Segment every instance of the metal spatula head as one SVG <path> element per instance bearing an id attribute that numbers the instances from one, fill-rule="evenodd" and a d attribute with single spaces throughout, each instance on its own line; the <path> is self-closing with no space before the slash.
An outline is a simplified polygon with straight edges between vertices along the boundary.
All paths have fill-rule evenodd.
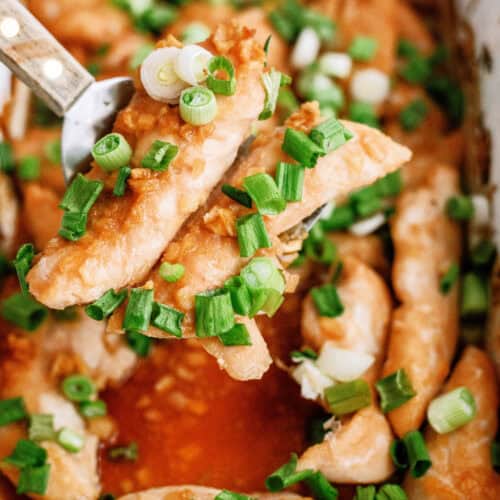
<path id="1" fill-rule="evenodd" d="M 134 86 L 131 78 L 114 78 L 93 83 L 83 93 L 64 116 L 61 145 L 63 173 L 67 184 L 76 173 L 86 168 L 91 160 L 91 150 L 96 141 L 110 131 L 118 111 L 126 106 L 134 93 Z"/>

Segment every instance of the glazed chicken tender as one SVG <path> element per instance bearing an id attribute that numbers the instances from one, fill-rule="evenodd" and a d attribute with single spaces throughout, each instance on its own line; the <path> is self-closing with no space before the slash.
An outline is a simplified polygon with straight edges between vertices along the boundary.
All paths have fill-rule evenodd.
<path id="1" fill-rule="evenodd" d="M 33 335 L 10 333 L 4 340 L 3 350 L 8 355 L 0 368 L 1 389 L 0 394 L 1 399 L 22 395 L 29 414 L 53 414 L 55 430 L 66 427 L 84 437 L 86 443 L 78 453 L 70 453 L 54 442 L 42 442 L 48 454 L 47 461 L 51 466 L 47 491 L 44 497 L 48 500 L 76 500 L 96 498 L 100 489 L 97 468 L 97 456 L 98 438 L 87 429 L 83 420 L 73 403 L 66 399 L 58 387 L 61 377 L 77 373 L 84 373 L 92 377 L 98 387 L 102 388 L 109 383 L 117 383 L 124 380 L 130 373 L 134 366 L 136 358 L 133 352 L 125 346 L 121 338 L 115 338 L 105 342 L 103 325 L 80 314 L 76 320 L 60 322 L 49 321 Z M 25 437 L 25 432 L 19 423 L 0 428 L 0 457 L 5 457 L 11 453 L 19 439 Z M 0 468 L 15 484 L 18 479 L 18 469 L 6 464 Z"/>
<path id="2" fill-rule="evenodd" d="M 218 114 L 210 124 L 199 127 L 191 126 L 180 119 L 178 107 L 170 107 L 152 99 L 139 89 L 128 107 L 118 116 L 114 131 L 123 133 L 135 147 L 132 163 L 133 168 L 126 195 L 118 198 L 107 191 L 102 194 L 90 212 L 86 233 L 79 241 L 71 242 L 59 237 L 51 241 L 30 272 L 28 278 L 31 293 L 41 302 L 54 309 L 96 300 L 108 290 L 139 282 L 146 275 L 185 220 L 200 206 L 234 160 L 240 145 L 248 133 L 251 124 L 262 110 L 264 101 L 264 91 L 261 81 L 264 58 L 262 47 L 255 42 L 250 31 L 232 24 L 220 27 L 206 46 L 213 54 L 223 54 L 232 60 L 236 70 L 237 90 L 233 96 L 218 98 Z M 161 140 L 175 144 L 180 149 L 167 172 L 158 172 L 138 167 L 154 140 Z"/>
<path id="3" fill-rule="evenodd" d="M 426 184 L 415 190 L 403 192 L 396 204 L 396 211 L 391 224 L 395 255 L 393 270 L 393 286 L 401 305 L 394 313 L 387 359 L 384 368 L 383 377 L 403 368 L 411 381 L 416 395 L 403 405 L 389 413 L 389 418 L 395 432 L 400 436 L 419 428 L 424 419 L 427 406 L 439 390 L 449 371 L 456 345 L 458 333 L 458 287 L 454 286 L 447 295 L 440 292 L 440 280 L 451 264 L 460 262 L 460 232 L 457 223 L 448 218 L 444 209 L 447 199 L 458 192 L 458 172 L 450 167 L 437 165 Z"/>
<path id="4" fill-rule="evenodd" d="M 491 443 L 495 436 L 498 425 L 497 413 L 499 401 L 499 388 L 496 382 L 494 369 L 490 360 L 485 353 L 474 347 L 467 347 L 443 390 L 446 393 L 458 387 L 465 386 L 472 392 L 476 403 L 476 414 L 472 421 L 457 430 L 444 434 L 439 434 L 429 427 L 425 433 L 425 439 L 432 462 L 432 466 L 423 478 L 416 479 L 409 476 L 403 485 L 410 500 L 426 500 L 497 499 L 500 491 L 500 479 L 493 469 L 491 461 L 490 450 Z"/>
<path id="5" fill-rule="evenodd" d="M 344 310 L 343 314 L 335 318 L 320 317 L 310 295 L 304 300 L 302 319 L 302 332 L 305 343 L 319 350 L 328 340 L 337 347 L 374 356 L 375 362 L 362 377 L 372 386 L 379 376 L 383 362 L 392 306 L 389 290 L 380 276 L 360 261 L 351 257 L 346 257 L 343 261 L 342 276 L 337 288 Z M 353 415 L 341 420 L 339 429 L 326 434 L 324 441 L 306 450 L 299 461 L 298 468 L 320 470 L 330 481 L 344 483 L 367 483 L 383 481 L 393 473 L 393 466 L 389 451 L 393 437 L 389 424 L 374 401 L 371 406 L 361 409 Z"/>
<path id="6" fill-rule="evenodd" d="M 215 194 L 208 207 L 187 224 L 168 247 L 161 261 L 181 263 L 185 269 L 184 277 L 175 283 L 168 283 L 159 276 L 157 265 L 147 280 L 154 285 L 155 300 L 175 308 L 186 314 L 183 325 L 183 337 L 195 336 L 194 298 L 196 294 L 222 286 L 227 279 L 238 273 L 246 262 L 240 255 L 235 229 L 235 219 L 249 211 L 221 194 Z M 314 169 L 306 169 L 302 202 L 288 204 L 285 210 L 277 215 L 265 218 L 268 234 L 275 241 L 274 248 L 261 253 L 279 257 L 280 246 L 278 236 L 299 223 L 321 205 L 332 199 L 344 196 L 354 189 L 370 183 L 396 169 L 410 157 L 410 152 L 376 130 L 359 124 L 344 122 L 345 127 L 354 133 L 354 137 L 341 147 L 319 159 Z M 256 140 L 247 156 L 241 162 L 228 183 L 239 187 L 246 176 L 262 172 L 273 174 L 278 160 L 291 161 L 281 149 L 285 128 L 279 128 L 272 132 L 263 134 Z M 307 103 L 286 124 L 307 132 L 320 121 L 317 103 Z M 109 328 L 114 331 L 121 331 L 123 308 L 111 318 Z M 246 348 L 247 354 L 246 363 L 267 368 L 267 357 L 258 362 L 250 356 L 251 347 Z M 165 332 L 151 327 L 146 333 L 150 336 L 165 337 Z M 230 356 L 237 353 L 234 347 L 220 348 L 218 353 Z M 202 342 L 214 344 L 217 338 Z M 231 362 L 227 360 L 219 362 L 223 365 Z M 259 353 L 264 355 L 264 351 L 259 349 Z"/>

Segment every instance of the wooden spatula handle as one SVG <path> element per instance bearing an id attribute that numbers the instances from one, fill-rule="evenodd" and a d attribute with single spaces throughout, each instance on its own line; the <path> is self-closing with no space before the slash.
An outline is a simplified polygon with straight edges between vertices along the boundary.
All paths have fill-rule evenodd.
<path id="1" fill-rule="evenodd" d="M 24 6 L 16 0 L 0 0 L 0 60 L 7 66 L 42 99 L 57 114 L 61 116 L 66 112 L 80 95 L 94 80 L 93 76 L 74 59 Z"/>

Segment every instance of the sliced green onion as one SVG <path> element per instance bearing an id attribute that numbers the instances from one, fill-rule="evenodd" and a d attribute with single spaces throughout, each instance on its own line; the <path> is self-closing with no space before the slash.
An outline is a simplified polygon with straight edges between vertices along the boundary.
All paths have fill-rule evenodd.
<path id="1" fill-rule="evenodd" d="M 474 206 L 470 197 L 462 195 L 459 195 L 448 198 L 446 205 L 446 211 L 449 217 L 459 221 L 468 220 L 474 215 Z"/>
<path id="2" fill-rule="evenodd" d="M 270 248 L 272 244 L 270 240 L 261 214 L 251 214 L 238 218 L 236 222 L 236 228 L 241 257 L 251 257 L 259 248 Z"/>
<path id="3" fill-rule="evenodd" d="M 324 440 L 324 438 L 328 431 L 324 426 L 326 421 L 329 420 L 330 416 L 321 416 L 319 417 L 314 417 L 309 420 L 308 425 L 306 431 L 307 442 L 312 445 L 322 443 Z"/>
<path id="4" fill-rule="evenodd" d="M 461 427 L 471 421 L 476 416 L 476 405 L 474 396 L 468 388 L 464 387 L 460 387 L 434 399 L 430 404 L 427 411 L 427 416 L 429 423 L 434 430 L 440 434 L 451 432 Z"/>
<path id="5" fill-rule="evenodd" d="M 132 331 L 126 331 L 126 339 L 129 346 L 138 356 L 143 357 L 147 357 L 150 351 L 152 342 L 151 338 L 144 335 L 138 332 Z"/>
<path id="6" fill-rule="evenodd" d="M 151 32 L 156 35 L 161 34 L 165 28 L 176 20 L 178 15 L 177 9 L 170 5 L 155 5 L 146 9 L 140 16 L 136 17 L 135 27 L 141 31 Z"/>
<path id="7" fill-rule="evenodd" d="M 326 152 L 330 152 L 335 150 L 352 138 L 353 134 L 342 125 L 342 123 L 334 118 L 331 118 L 326 120 L 312 129 L 309 136 L 316 144 Z"/>
<path id="8" fill-rule="evenodd" d="M 500 442 L 496 441 L 495 441 L 491 443 L 491 459 L 492 465 L 495 471 L 498 473 L 500 472 Z"/>
<path id="9" fill-rule="evenodd" d="M 273 10 L 269 15 L 269 20 L 274 28 L 284 40 L 288 42 L 292 42 L 296 36 L 298 31 L 296 26 L 288 17 L 278 10 Z"/>
<path id="10" fill-rule="evenodd" d="M 96 62 L 90 62 L 86 67 L 87 71 L 92 75 L 95 77 L 99 75 L 101 73 L 102 69 L 100 64 Z"/>
<path id="11" fill-rule="evenodd" d="M 252 300 L 248 286 L 240 276 L 236 276 L 227 280 L 224 285 L 224 289 L 230 292 L 232 306 L 235 313 L 246 317 L 250 312 Z"/>
<path id="12" fill-rule="evenodd" d="M 258 257 L 251 260 L 242 270 L 240 274 L 243 280 L 251 291 L 256 291 L 262 289 L 275 289 L 278 293 L 283 293 L 285 288 L 285 281 L 282 273 L 278 268 L 273 259 L 266 257 Z"/>
<path id="13" fill-rule="evenodd" d="M 234 66 L 230 60 L 223 56 L 216 56 L 211 59 L 208 64 L 208 76 L 206 81 L 208 88 L 216 94 L 219 94 L 229 96 L 234 94 L 236 90 L 236 82 Z M 227 79 L 221 79 L 216 76 L 221 71 L 227 74 Z"/>
<path id="14" fill-rule="evenodd" d="M 298 101 L 293 91 L 288 88 L 280 88 L 277 101 L 277 106 L 279 113 L 280 118 L 280 122 L 284 121 L 287 118 L 299 107 Z"/>
<path id="15" fill-rule="evenodd" d="M 410 83 L 415 84 L 424 84 L 429 78 L 431 74 L 431 65 L 427 59 L 419 55 L 416 55 L 410 58 L 409 58 L 407 62 L 400 72 L 401 76 Z"/>
<path id="16" fill-rule="evenodd" d="M 47 451 L 42 447 L 33 441 L 25 439 L 20 439 L 12 452 L 9 456 L 3 459 L 3 461 L 16 467 L 21 468 L 28 466 L 39 466 L 45 464 L 47 457 Z"/>
<path id="17" fill-rule="evenodd" d="M 353 60 L 365 62 L 369 61 L 373 59 L 377 51 L 378 47 L 378 41 L 372 37 L 362 36 L 356 36 L 349 46 L 348 51 Z"/>
<path id="18" fill-rule="evenodd" d="M 251 337 L 245 325 L 241 324 L 235 324 L 231 329 L 224 333 L 218 336 L 224 346 L 236 346 L 241 345 L 248 346 L 252 345 Z"/>
<path id="19" fill-rule="evenodd" d="M 482 240 L 472 249 L 470 257 L 471 263 L 476 267 L 489 267 L 493 264 L 496 254 L 496 248 L 495 244 L 491 241 L 487 240 Z"/>
<path id="20" fill-rule="evenodd" d="M 141 162 L 142 167 L 157 171 L 165 171 L 169 166 L 171 162 L 176 156 L 178 152 L 178 147 L 173 144 L 159 140 L 155 140 Z"/>
<path id="21" fill-rule="evenodd" d="M 349 111 L 348 115 L 350 120 L 364 124 L 369 126 L 373 128 L 380 128 L 380 123 L 375 112 L 373 105 L 363 102 L 357 101 L 353 101 L 349 107 Z"/>
<path id="22" fill-rule="evenodd" d="M 410 41 L 406 39 L 400 39 L 398 42 L 397 52 L 398 56 L 408 58 L 413 57 L 419 55 L 419 49 Z"/>
<path id="23" fill-rule="evenodd" d="M 18 175 L 21 180 L 26 181 L 32 181 L 38 179 L 40 175 L 40 160 L 37 156 L 33 156 L 29 155 L 31 156 L 26 156 L 20 159 L 18 167 Z"/>
<path id="24" fill-rule="evenodd" d="M 113 289 L 110 289 L 97 300 L 91 304 L 85 307 L 85 311 L 88 316 L 95 320 L 100 321 L 110 316 L 123 302 L 127 296 L 127 291 L 125 290 L 116 293 Z"/>
<path id="25" fill-rule="evenodd" d="M 0 400 L 0 427 L 22 420 L 28 417 L 28 414 L 22 397 L 13 398 L 2 400 Z"/>
<path id="26" fill-rule="evenodd" d="M 377 180 L 374 184 L 376 188 L 377 194 L 382 197 L 387 197 L 394 196 L 398 195 L 401 191 L 403 186 L 403 182 L 400 170 L 395 170 L 397 171 L 392 172 Z"/>
<path id="27" fill-rule="evenodd" d="M 357 486 L 356 488 L 355 495 L 353 500 L 375 500 L 376 489 L 374 485 L 371 485 L 367 486 Z"/>
<path id="28" fill-rule="evenodd" d="M 94 146 L 91 153 L 96 162 L 104 171 L 108 172 L 129 164 L 132 154 L 132 149 L 122 134 L 115 133 L 111 133 L 100 139 Z"/>
<path id="29" fill-rule="evenodd" d="M 87 221 L 88 217 L 86 213 L 66 212 L 63 215 L 60 229 L 58 233 L 60 236 L 70 241 L 77 241 L 85 234 L 86 230 Z"/>
<path id="30" fill-rule="evenodd" d="M 261 75 L 261 77 L 265 92 L 265 98 L 264 107 L 258 117 L 259 120 L 265 120 L 269 118 L 274 114 L 276 107 L 279 91 L 280 90 L 282 74 L 274 69 Z"/>
<path id="31" fill-rule="evenodd" d="M 338 295 L 337 288 L 331 284 L 327 284 L 319 287 L 315 287 L 311 289 L 311 294 L 313 301 L 320 316 L 331 317 L 336 317 L 342 315 L 344 311 L 344 307 Z"/>
<path id="32" fill-rule="evenodd" d="M 60 203 L 59 207 L 68 212 L 87 214 L 97 199 L 105 184 L 101 181 L 91 180 L 86 179 L 82 174 L 78 174 L 67 189 Z"/>
<path id="33" fill-rule="evenodd" d="M 30 421 L 28 431 L 28 435 L 30 440 L 35 441 L 49 441 L 54 439 L 56 433 L 55 432 L 53 420 L 53 415 L 49 414 L 31 414 L 30 417 Z"/>
<path id="34" fill-rule="evenodd" d="M 154 49 L 154 45 L 150 43 L 145 43 L 139 47 L 135 52 L 131 58 L 129 62 L 129 68 L 133 71 L 137 70 L 144 61 L 151 53 Z"/>
<path id="35" fill-rule="evenodd" d="M 127 166 L 122 166 L 124 167 L 120 167 L 116 181 L 114 186 L 113 193 L 116 196 L 122 196 L 125 194 L 127 183 L 127 181 L 131 174 L 131 168 Z"/>
<path id="36" fill-rule="evenodd" d="M 305 480 L 306 484 L 312 492 L 315 499 L 322 500 L 337 500 L 338 496 L 338 490 L 332 486 L 323 474 L 319 471 L 315 471 L 310 474 Z"/>
<path id="37" fill-rule="evenodd" d="M 200 43 L 204 41 L 210 36 L 211 32 L 210 28 L 202 22 L 192 22 L 185 27 L 181 35 L 181 39 L 184 45 L 195 44 Z"/>
<path id="38" fill-rule="evenodd" d="M 285 464 L 268 476 L 266 480 L 266 486 L 269 491 L 274 492 L 278 492 L 309 477 L 313 471 L 307 470 L 296 472 L 298 458 L 296 454 L 292 453 L 290 460 Z"/>
<path id="39" fill-rule="evenodd" d="M 15 168 L 15 161 L 13 153 L 12 146 L 8 143 L 4 142 L 0 142 L 0 171 L 4 172 L 9 173 L 13 172 Z"/>
<path id="40" fill-rule="evenodd" d="M 395 372 L 376 382 L 375 386 L 379 394 L 381 400 L 380 404 L 383 412 L 386 413 L 395 409 L 401 406 L 409 400 L 416 394 L 404 369 L 400 369 Z"/>
<path id="41" fill-rule="evenodd" d="M 266 215 L 274 215 L 282 212 L 286 207 L 286 202 L 274 180 L 270 175 L 263 173 L 259 173 L 254 175 L 246 177 L 243 182 L 243 186 L 256 205 L 259 212 Z"/>
<path id="42" fill-rule="evenodd" d="M 180 107 L 179 105 L 180 114 L 184 121 L 195 126 L 200 126 L 212 122 L 217 113 L 217 103 L 214 93 L 210 90 L 204 87 L 191 87 L 182 91 L 180 98 Z"/>
<path id="43" fill-rule="evenodd" d="M 21 293 L 17 293 L 10 296 L 1 303 L 1 315 L 5 319 L 27 331 L 32 331 L 36 330 L 48 315 L 48 309 L 39 303 L 30 295 L 25 295 Z"/>
<path id="44" fill-rule="evenodd" d="M 426 103 L 423 99 L 415 99 L 409 104 L 401 111 L 399 116 L 400 122 L 404 130 L 408 131 L 412 131 L 419 127 L 427 115 L 428 110 Z"/>
<path id="45" fill-rule="evenodd" d="M 285 132 L 284 140 L 282 146 L 282 150 L 298 162 L 306 167 L 311 168 L 315 166 L 319 157 L 324 155 L 325 153 L 321 147 L 320 147 L 314 142 L 304 133 L 288 127 Z"/>
<path id="46" fill-rule="evenodd" d="M 26 276 L 31 266 L 33 258 L 35 254 L 34 246 L 31 244 L 23 244 L 19 249 L 13 262 L 13 265 L 16 271 L 21 289 L 23 294 L 28 294 L 28 285 L 26 281 Z"/>
<path id="47" fill-rule="evenodd" d="M 179 338 L 182 338 L 182 324 L 185 314 L 175 309 L 154 301 L 151 321 L 154 326 Z"/>
<path id="48" fill-rule="evenodd" d="M 76 374 L 66 377 L 63 381 L 61 387 L 63 393 L 69 401 L 78 402 L 87 401 L 96 394 L 96 388 L 91 379 L 83 375 Z"/>
<path id="49" fill-rule="evenodd" d="M 409 464 L 409 459 L 405 444 L 402 439 L 394 439 L 391 444 L 390 449 L 390 454 L 393 462 L 397 469 L 403 470 L 408 468 Z"/>
<path id="50" fill-rule="evenodd" d="M 328 218 L 321 221 L 321 224 L 325 230 L 330 231 L 334 231 L 346 229 L 352 225 L 355 221 L 355 214 L 351 206 L 347 205 L 342 205 L 334 208 L 334 209 Z"/>
<path id="51" fill-rule="evenodd" d="M 228 184 L 223 184 L 221 189 L 224 194 L 238 203 L 248 208 L 252 208 L 252 200 L 250 196 L 244 191 L 234 187 Z"/>
<path id="52" fill-rule="evenodd" d="M 377 493 L 375 497 L 376 500 L 407 500 L 407 496 L 403 489 L 399 485 L 393 484 L 384 484 Z"/>
<path id="53" fill-rule="evenodd" d="M 311 230 L 306 240 L 304 241 L 303 246 L 304 255 L 315 262 L 318 262 L 324 264 L 331 264 L 335 258 L 336 254 L 336 247 L 324 234 L 322 224 L 316 224 Z"/>
<path id="54" fill-rule="evenodd" d="M 153 304 L 153 290 L 151 290 L 140 288 L 133 288 L 130 292 L 129 300 L 126 308 L 123 323 L 123 328 L 128 331 L 141 332 L 147 331 L 149 327 Z"/>
<path id="55" fill-rule="evenodd" d="M 184 276 L 185 270 L 184 266 L 182 264 L 174 263 L 163 262 L 159 269 L 159 274 L 161 278 L 169 283 L 173 283 L 176 282 Z"/>
<path id="56" fill-rule="evenodd" d="M 1 280 L 9 273 L 10 267 L 10 263 L 3 253 L 0 252 L 0 283 L 1 285 Z"/>
<path id="57" fill-rule="evenodd" d="M 287 201 L 293 202 L 302 200 L 305 169 L 301 164 L 292 164 L 283 162 L 279 162 L 276 171 L 276 182 L 279 190 L 283 198 Z"/>
<path id="58" fill-rule="evenodd" d="M 227 490 L 222 490 L 215 498 L 214 500 L 255 500 L 254 498 L 249 496 L 237 493 Z"/>
<path id="59" fill-rule="evenodd" d="M 82 415 L 87 418 L 93 418 L 105 416 L 107 413 L 107 406 L 104 400 L 96 400 L 94 401 L 83 401 L 79 403 L 79 410 Z"/>
<path id="60" fill-rule="evenodd" d="M 114 460 L 136 461 L 138 457 L 138 446 L 136 442 L 132 442 L 126 446 L 120 446 L 114 447 L 109 449 L 107 455 L 109 459 Z"/>
<path id="61" fill-rule="evenodd" d="M 65 427 L 63 427 L 57 434 L 57 443 L 66 450 L 72 453 L 76 453 L 80 451 L 83 447 L 85 443 L 84 438 L 79 434 Z"/>
<path id="62" fill-rule="evenodd" d="M 325 389 L 324 396 L 327 403 L 331 411 L 334 415 L 339 416 L 352 413 L 371 404 L 371 394 L 369 384 L 363 379 L 360 379 L 343 383 L 339 383 Z"/>
<path id="63" fill-rule="evenodd" d="M 46 143 L 44 147 L 44 151 L 45 155 L 50 162 L 57 165 L 61 164 L 61 141 L 58 139 L 53 141 Z"/>
<path id="64" fill-rule="evenodd" d="M 51 466 L 50 464 L 45 464 L 40 466 L 26 466 L 21 469 L 17 486 L 17 493 L 21 494 L 28 493 L 33 493 L 43 495 L 45 494 L 47 489 Z"/>
<path id="65" fill-rule="evenodd" d="M 300 362 L 306 359 L 316 360 L 318 357 L 318 355 L 313 349 L 309 348 L 305 348 L 300 351 L 296 350 L 292 351 L 290 354 L 290 356 L 293 362 Z"/>
<path id="66" fill-rule="evenodd" d="M 426 82 L 426 90 L 429 94 L 445 111 L 452 126 L 459 126 L 463 121 L 465 106 L 465 98 L 464 93 L 459 83 L 452 80 L 449 76 L 443 75 L 435 75 Z"/>
<path id="67" fill-rule="evenodd" d="M 312 9 L 302 7 L 302 12 L 297 18 L 302 26 L 309 26 L 316 32 L 322 42 L 329 42 L 333 39 L 336 29 L 334 22 L 327 16 Z M 295 11 L 298 14 L 297 8 Z"/>
<path id="68" fill-rule="evenodd" d="M 195 295 L 196 336 L 201 337 L 207 337 L 218 336 L 230 330 L 235 325 L 234 316 L 234 312 L 232 306 L 230 293 L 222 288 L 217 290 L 209 291 Z"/>
<path id="69" fill-rule="evenodd" d="M 248 315 L 251 319 L 260 311 L 264 312 L 268 317 L 272 317 L 277 311 L 284 301 L 283 295 L 276 290 L 271 288 L 267 289 L 262 289 L 252 292 L 252 305 Z"/>
<path id="70" fill-rule="evenodd" d="M 482 276 L 473 272 L 465 273 L 463 280 L 461 304 L 461 317 L 475 317 L 483 315 L 488 312 L 489 304 L 489 293 L 487 280 Z"/>
<path id="71" fill-rule="evenodd" d="M 455 263 L 452 263 L 446 272 L 441 279 L 439 284 L 440 290 L 442 294 L 448 294 L 452 288 L 459 278 L 460 270 L 459 266 Z"/>
<path id="72" fill-rule="evenodd" d="M 410 473 L 413 477 L 418 478 L 423 476 L 431 466 L 432 464 L 423 436 L 419 431 L 411 431 L 404 435 L 402 440 L 406 448 L 409 463 Z"/>

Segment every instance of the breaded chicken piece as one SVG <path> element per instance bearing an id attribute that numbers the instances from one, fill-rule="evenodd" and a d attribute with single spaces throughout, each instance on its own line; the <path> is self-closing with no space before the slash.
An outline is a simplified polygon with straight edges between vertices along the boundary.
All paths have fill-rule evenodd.
<path id="1" fill-rule="evenodd" d="M 104 341 L 104 325 L 81 314 L 75 321 L 56 322 L 50 319 L 33 335 L 11 333 L 5 336 L 2 348 L 5 354 L 0 369 L 0 399 L 22 396 L 29 413 L 44 413 L 53 415 L 55 428 L 67 427 L 85 437 L 85 446 L 77 453 L 69 453 L 55 443 L 45 441 L 42 446 L 47 449 L 51 471 L 46 496 L 46 500 L 76 500 L 96 498 L 99 492 L 99 480 L 97 470 L 97 456 L 98 438 L 86 429 L 84 421 L 73 404 L 64 397 L 59 389 L 59 378 L 75 373 L 85 373 L 95 380 L 98 387 L 102 388 L 109 383 L 118 383 L 127 377 L 135 364 L 136 358 L 133 352 L 125 345 L 120 337 Z M 19 438 L 25 437 L 24 425 L 12 424 L 0 429 L 0 457 L 9 456 Z M 13 482 L 17 482 L 18 470 L 5 464 L 1 469 Z"/>
<path id="2" fill-rule="evenodd" d="M 185 269 L 184 277 L 174 284 L 165 282 L 158 274 L 158 264 L 147 279 L 154 284 L 156 301 L 172 306 L 186 314 L 183 326 L 183 337 L 194 337 L 194 297 L 198 293 L 222 286 L 227 279 L 239 272 L 247 260 L 240 257 L 235 231 L 235 222 L 237 217 L 250 211 L 220 193 L 215 193 L 207 207 L 182 229 L 163 255 L 162 261 L 181 263 Z M 278 235 L 296 225 L 317 208 L 331 199 L 343 196 L 354 189 L 373 182 L 387 173 L 396 169 L 409 158 L 410 152 L 376 130 L 359 124 L 344 122 L 345 126 L 356 135 L 344 145 L 319 160 L 315 168 L 306 170 L 302 202 L 290 203 L 282 213 L 265 219 L 268 232 L 279 250 Z M 291 161 L 280 148 L 283 141 L 284 128 L 279 128 L 271 133 L 259 135 L 248 154 L 240 163 L 228 183 L 239 187 L 246 176 L 260 172 L 268 172 L 273 176 L 277 161 Z M 307 103 L 289 119 L 288 125 L 308 131 L 319 121 L 319 110 L 316 103 Z M 110 319 L 109 328 L 113 331 L 121 331 L 124 306 Z M 146 334 L 150 336 L 169 337 L 160 330 L 151 327 Z M 237 351 L 232 347 L 222 350 L 229 355 Z M 276 248 L 261 253 L 273 256 Z M 256 362 L 248 355 L 247 363 Z M 248 354 L 252 347 L 246 347 Z"/>
<path id="3" fill-rule="evenodd" d="M 148 490 L 140 492 L 128 494 L 119 498 L 118 500 L 213 500 L 222 491 L 219 489 L 201 486 L 167 486 Z M 259 500 L 290 500 L 301 499 L 310 500 L 310 497 L 303 497 L 292 493 L 283 492 L 277 494 L 265 493 L 258 493 L 250 495 Z"/>
<path id="4" fill-rule="evenodd" d="M 309 294 L 304 301 L 301 325 L 304 342 L 308 345 L 319 350 L 326 341 L 333 342 L 337 347 L 370 354 L 375 357 L 375 362 L 363 376 L 372 387 L 379 376 L 383 362 L 392 306 L 389 290 L 381 277 L 359 260 L 346 256 L 340 282 L 337 288 L 344 310 L 343 314 L 335 318 L 320 317 Z M 342 419 L 339 429 L 326 435 L 323 442 L 308 448 L 299 460 L 298 468 L 319 470 L 332 482 L 363 484 L 382 481 L 388 478 L 393 472 L 393 466 L 389 451 L 393 437 L 389 424 L 374 401 L 371 406 L 360 410 L 353 415 Z"/>
<path id="5" fill-rule="evenodd" d="M 272 36 L 267 57 L 268 65 L 284 72 L 289 72 L 289 49 L 287 44 L 275 30 L 268 20 L 267 13 L 262 7 L 253 7 L 235 10 L 230 4 L 218 3 L 211 3 L 207 1 L 194 1 L 182 8 L 179 19 L 168 28 L 168 32 L 181 39 L 184 31 L 191 23 L 201 23 L 212 31 L 221 23 L 231 18 L 240 25 L 255 30 L 255 38 L 263 47 L 268 37 Z"/>
<path id="6" fill-rule="evenodd" d="M 435 43 L 428 28 L 424 23 L 422 17 L 415 12 L 407 0 L 397 0 L 395 13 L 397 21 L 398 37 L 409 41 L 415 45 L 418 49 L 426 55 L 430 55 L 435 48 Z"/>
<path id="7" fill-rule="evenodd" d="M 19 215 L 19 205 L 11 179 L 4 172 L 0 171 L 0 252 L 6 256 L 11 257 L 15 251 L 16 241 L 16 236 L 18 227 Z"/>
<path id="8" fill-rule="evenodd" d="M 401 368 L 405 370 L 417 394 L 402 406 L 389 413 L 389 419 L 397 435 L 402 436 L 411 430 L 418 429 L 424 420 L 427 406 L 440 388 L 448 373 L 457 343 L 459 314 L 458 301 L 458 285 L 445 295 L 440 292 L 440 279 L 452 263 L 460 263 L 460 232 L 458 224 L 450 219 L 445 212 L 445 205 L 449 197 L 459 192 L 459 173 L 449 166 L 437 165 L 425 185 L 412 191 L 404 191 L 397 201 L 395 214 L 392 219 L 391 227 L 395 256 L 393 267 L 393 287 L 401 305 L 394 313 L 387 359 L 382 374 L 386 376 Z"/>
<path id="9" fill-rule="evenodd" d="M 109 191 L 102 193 L 90 212 L 86 233 L 80 240 L 72 243 L 58 236 L 50 242 L 29 273 L 28 280 L 32 294 L 41 302 L 55 309 L 96 300 L 108 290 L 139 282 L 149 271 L 185 220 L 203 203 L 235 158 L 239 147 L 248 133 L 251 124 L 262 110 L 264 99 L 264 91 L 261 81 L 264 57 L 263 49 L 255 41 L 248 30 L 230 24 L 219 27 L 207 45 L 212 53 L 225 55 L 233 61 L 238 82 L 235 96 L 218 97 L 218 114 L 210 124 L 198 128 L 181 121 L 178 108 L 155 101 L 139 90 L 128 107 L 118 115 L 114 131 L 123 133 L 135 148 L 132 164 L 134 168 L 129 181 L 129 188 L 124 196 L 116 197 Z M 176 144 L 180 150 L 167 171 L 158 172 L 138 167 L 154 140 L 162 140 Z"/>
<path id="10" fill-rule="evenodd" d="M 445 393 L 461 386 L 467 387 L 472 393 L 476 402 L 477 412 L 473 420 L 461 428 L 446 434 L 438 434 L 429 426 L 425 433 L 425 439 L 432 462 L 432 466 L 424 476 L 418 479 L 408 476 L 404 484 L 404 488 L 410 500 L 494 500 L 500 497 L 500 476 L 493 470 L 490 453 L 491 442 L 495 437 L 498 425 L 499 388 L 495 378 L 495 372 L 490 359 L 484 352 L 475 347 L 469 346 L 465 350 L 443 390 Z"/>

